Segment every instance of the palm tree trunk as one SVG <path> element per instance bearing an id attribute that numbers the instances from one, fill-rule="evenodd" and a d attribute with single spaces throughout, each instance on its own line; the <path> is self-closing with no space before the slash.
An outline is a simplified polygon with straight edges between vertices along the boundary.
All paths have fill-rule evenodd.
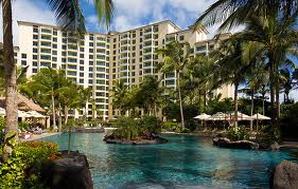
<path id="1" fill-rule="evenodd" d="M 235 83 L 234 98 L 234 107 L 235 105 L 234 109 L 234 113 L 235 119 L 234 117 L 235 121 L 234 119 L 234 125 L 237 129 L 238 125 L 238 83 Z"/>
<path id="2" fill-rule="evenodd" d="M 59 122 L 58 125 L 59 123 L 58 129 L 59 127 L 59 132 L 63 131 L 62 130 L 62 110 L 61 103 L 58 104 L 59 108 Z"/>
<path id="3" fill-rule="evenodd" d="M 178 93 L 179 103 L 180 109 L 181 123 L 182 131 L 185 127 L 184 116 L 183 109 L 183 105 L 181 93 L 180 84 L 180 75 L 179 71 L 176 71 L 177 75 L 177 85 Z"/>
<path id="4" fill-rule="evenodd" d="M 279 125 L 280 111 L 280 107 L 279 92 L 280 92 L 279 79 L 277 79 L 276 86 L 276 103 L 275 107 L 276 107 L 275 111 L 277 112 L 275 112 L 276 118 L 276 127 L 279 131 Z"/>
<path id="5" fill-rule="evenodd" d="M 262 114 L 265 115 L 265 95 L 262 95 Z"/>
<path id="6" fill-rule="evenodd" d="M 251 93 L 251 116 L 253 116 L 254 110 L 254 90 L 252 90 Z M 253 128 L 253 120 L 251 120 L 250 123 L 250 129 L 252 132 Z"/>
<path id="7" fill-rule="evenodd" d="M 18 140 L 18 136 L 17 131 L 18 133 L 17 120 L 17 114 L 16 91 L 16 65 L 14 61 L 13 39 L 12 32 L 12 19 L 11 0 L 2 0 L 3 32 L 3 47 L 4 53 L 3 58 L 5 69 L 6 91 L 6 106 L 5 104 L 6 112 L 6 118 L 5 139 L 3 151 L 3 160 L 6 161 L 12 152 L 12 147 L 9 143 L 9 140 L 13 139 L 14 140 Z M 11 138 L 12 134 L 14 136 Z"/>
<path id="8" fill-rule="evenodd" d="M 52 112 L 53 116 L 52 114 L 53 118 L 53 128 L 56 129 L 56 117 L 55 104 L 54 93 L 54 89 L 52 88 L 51 96 L 52 104 Z"/>
<path id="9" fill-rule="evenodd" d="M 65 106 L 64 109 L 64 124 L 67 125 L 68 121 L 68 110 L 69 110 L 67 106 Z"/>
<path id="10" fill-rule="evenodd" d="M 204 113 L 206 113 L 207 99 L 207 94 L 205 90 L 204 90 L 203 94 L 204 92 L 203 97 L 203 109 Z"/>

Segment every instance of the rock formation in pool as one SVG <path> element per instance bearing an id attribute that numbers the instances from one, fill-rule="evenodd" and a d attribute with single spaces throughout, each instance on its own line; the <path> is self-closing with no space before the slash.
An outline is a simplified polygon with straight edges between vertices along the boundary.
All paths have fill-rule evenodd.
<path id="1" fill-rule="evenodd" d="M 168 141 L 167 140 L 158 136 L 157 133 L 159 133 L 160 129 L 160 124 L 157 118 L 151 116 L 147 116 L 140 119 L 135 119 L 128 117 L 123 117 L 116 120 L 113 124 L 113 126 L 117 128 L 111 132 L 113 133 L 107 134 L 104 138 L 105 143 L 117 144 L 158 144 L 165 143 Z"/>
<path id="2" fill-rule="evenodd" d="M 245 149 L 259 149 L 259 145 L 258 143 L 247 140 L 243 140 L 231 141 L 230 139 L 223 137 L 217 137 L 213 138 L 213 144 L 220 147 L 230 148 Z"/>
<path id="3" fill-rule="evenodd" d="M 271 179 L 271 188 L 276 189 L 297 189 L 298 187 L 298 164 L 288 161 L 283 161 L 283 162 L 276 166 Z"/>

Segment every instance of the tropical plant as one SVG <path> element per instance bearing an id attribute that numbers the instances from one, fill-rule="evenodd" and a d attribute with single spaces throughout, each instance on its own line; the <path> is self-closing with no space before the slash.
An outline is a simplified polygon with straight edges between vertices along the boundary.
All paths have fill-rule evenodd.
<path id="1" fill-rule="evenodd" d="M 212 57 L 208 56 L 201 55 L 197 55 L 194 59 L 192 59 L 189 65 L 187 65 L 182 75 L 181 87 L 184 94 L 185 95 L 183 95 L 185 103 L 194 105 L 196 104 L 200 106 L 202 111 L 203 112 L 207 111 L 206 110 L 208 95 L 212 93 L 212 91 L 218 87 L 214 81 L 216 81 L 214 73 L 214 65 L 215 61 Z"/>
<path id="2" fill-rule="evenodd" d="M 160 86 L 160 80 L 158 80 L 153 76 L 146 76 L 136 92 L 135 96 L 131 99 L 136 102 L 133 103 L 140 108 L 144 108 L 145 112 L 149 112 L 149 115 L 152 115 L 157 116 L 158 109 L 161 105 L 163 100 L 164 88 Z"/>
<path id="3" fill-rule="evenodd" d="M 112 103 L 114 107 L 115 108 L 119 110 L 120 114 L 121 116 L 124 110 L 125 111 L 127 109 L 128 99 L 127 100 L 129 89 L 128 85 L 125 84 L 123 80 L 117 80 L 119 81 L 115 81 L 115 84 L 111 92 L 112 92 Z"/>
<path id="4" fill-rule="evenodd" d="M 207 9 L 198 19 L 194 25 L 196 29 L 199 28 L 203 25 L 208 26 L 213 25 L 216 23 L 222 23 L 219 30 L 230 29 L 243 24 L 246 26 L 245 31 L 239 34 L 238 40 L 252 41 L 259 43 L 259 47 L 260 47 L 258 55 L 265 54 L 267 59 L 266 63 L 268 67 L 269 73 L 270 96 L 272 111 L 272 125 L 278 130 L 279 114 L 279 68 L 280 64 L 285 62 L 286 56 L 293 51 L 295 44 L 297 45 L 297 32 L 294 26 L 296 22 L 298 11 L 297 0 L 256 0 L 246 1 L 238 0 L 234 1 L 230 0 L 218 0 Z"/>
<path id="5" fill-rule="evenodd" d="M 250 60 L 245 60 L 243 56 L 246 46 L 245 44 L 233 39 L 233 36 L 227 40 L 223 41 L 219 49 L 216 50 L 213 55 L 217 61 L 215 67 L 215 74 L 218 80 L 217 82 L 223 84 L 234 84 L 234 105 L 235 119 L 234 124 L 236 128 L 238 125 L 238 92 L 240 84 L 244 83 L 247 76 L 245 75 L 252 63 Z"/>
<path id="6" fill-rule="evenodd" d="M 12 28 L 12 7 L 11 0 L 1 0 L 2 5 L 3 31 L 3 49 L 4 53 L 3 60 L 5 69 L 6 91 L 6 133 L 13 133 L 13 140 L 17 139 L 17 106 L 15 102 L 16 98 L 16 65 L 14 59 L 13 37 Z M 76 32 L 81 33 L 85 32 L 84 17 L 82 13 L 79 5 L 79 1 L 71 0 L 73 1 L 65 0 L 47 0 L 53 12 L 54 12 L 58 22 L 65 30 L 70 30 Z M 94 4 L 98 13 L 98 17 L 101 22 L 105 22 L 108 27 L 111 20 L 112 13 L 113 7 L 112 0 L 94 0 Z M 7 160 L 12 150 L 11 146 L 5 144 L 3 150 L 3 159 Z M 7 134 L 6 138 L 11 135 L 12 134 Z"/>
<path id="7" fill-rule="evenodd" d="M 183 108 L 183 105 L 181 89 L 180 83 L 181 77 L 182 72 L 186 66 L 190 63 L 190 52 L 191 54 L 190 45 L 187 43 L 180 43 L 176 40 L 166 44 L 165 48 L 155 50 L 158 54 L 163 56 L 163 60 L 159 65 L 161 72 L 165 74 L 175 72 L 176 78 L 176 88 L 178 92 L 178 98 L 180 109 L 181 125 L 183 130 L 185 127 Z"/>

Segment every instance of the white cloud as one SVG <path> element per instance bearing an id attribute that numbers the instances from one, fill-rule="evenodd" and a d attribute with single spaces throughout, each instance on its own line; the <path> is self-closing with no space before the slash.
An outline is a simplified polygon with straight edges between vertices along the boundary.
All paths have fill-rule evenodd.
<path id="1" fill-rule="evenodd" d="M 48 9 L 45 9 L 47 10 L 41 8 L 32 1 L 28 0 L 15 0 L 17 1 L 13 1 L 12 7 L 13 25 L 13 32 L 14 44 L 17 45 L 18 43 L 18 32 L 17 21 L 24 21 L 35 22 L 40 23 L 55 24 L 55 18 L 52 12 Z M 2 19 L 2 9 L 0 12 L 0 40 L 2 41 L 3 34 L 2 27 L 3 24 Z"/>

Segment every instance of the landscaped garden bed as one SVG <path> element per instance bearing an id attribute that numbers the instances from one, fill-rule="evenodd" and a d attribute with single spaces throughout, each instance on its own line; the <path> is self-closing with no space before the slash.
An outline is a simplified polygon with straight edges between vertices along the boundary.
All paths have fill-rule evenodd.
<path id="1" fill-rule="evenodd" d="M 136 119 L 129 117 L 123 117 L 116 120 L 112 125 L 117 128 L 117 129 L 112 132 L 113 133 L 106 135 L 103 140 L 107 143 L 114 144 L 132 144 L 136 145 L 149 144 L 158 144 L 165 143 L 168 141 L 167 140 L 157 135 L 160 131 L 160 124 L 157 118 L 149 116 L 146 116 L 141 119 Z"/>

